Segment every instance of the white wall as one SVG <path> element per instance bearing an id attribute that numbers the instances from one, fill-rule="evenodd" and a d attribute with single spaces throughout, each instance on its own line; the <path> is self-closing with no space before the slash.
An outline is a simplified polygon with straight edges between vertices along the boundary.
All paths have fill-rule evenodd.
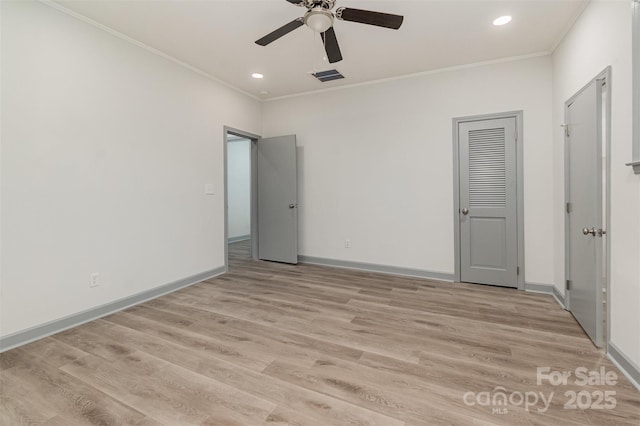
<path id="1" fill-rule="evenodd" d="M 228 236 L 230 239 L 250 235 L 251 231 L 251 224 L 250 219 L 251 215 L 250 204 L 251 195 L 250 188 L 251 166 L 251 141 L 247 139 L 235 139 L 228 142 L 227 147 L 227 173 L 228 179 L 227 183 L 228 191 Z"/>
<path id="2" fill-rule="evenodd" d="M 456 117 L 519 110 L 524 110 L 525 264 L 527 282 L 553 284 L 553 245 L 548 231 L 553 227 L 553 197 L 551 127 L 551 58 L 544 57 L 466 68 L 382 83 L 279 100 L 265 103 L 263 115 L 263 133 L 267 136 L 296 133 L 299 147 L 300 254 L 309 256 L 380 264 L 454 274 L 454 239 L 452 118 Z M 344 240 L 351 239 L 352 247 L 347 249 Z"/>
<path id="3" fill-rule="evenodd" d="M 636 366 L 640 366 L 640 250 L 640 176 L 634 175 L 631 168 L 623 164 L 632 161 L 631 62 L 631 10 L 629 1 L 592 1 L 553 54 L 553 87 L 554 180 L 559 183 L 555 188 L 554 244 L 556 253 L 555 272 L 555 283 L 564 292 L 564 215 L 563 211 L 564 193 L 561 183 L 564 178 L 563 134 L 560 126 L 564 121 L 564 102 L 608 66 L 612 66 L 611 204 L 611 227 L 608 231 L 608 236 L 611 240 L 611 280 L 609 288 L 611 300 L 611 340 Z"/>
<path id="4" fill-rule="evenodd" d="M 2 2 L 2 153 L 1 176 L 2 210 L 1 335 L 6 335 L 224 265 L 223 140 L 225 125 L 260 134 L 261 118 L 260 103 L 152 53 L 38 2 Z M 88 288 L 90 272 L 100 272 L 101 286 Z M 214 183 L 215 196 L 204 196 L 205 183 Z"/>

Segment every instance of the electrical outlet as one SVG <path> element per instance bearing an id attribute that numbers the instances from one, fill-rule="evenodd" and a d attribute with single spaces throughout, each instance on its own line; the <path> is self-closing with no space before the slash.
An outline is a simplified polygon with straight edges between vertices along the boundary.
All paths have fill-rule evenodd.
<path id="1" fill-rule="evenodd" d="M 350 239 L 346 239 L 345 242 L 345 248 L 351 248 L 351 241 Z"/>
<path id="2" fill-rule="evenodd" d="M 99 284 L 99 273 L 95 272 L 93 273 L 91 273 L 90 276 L 89 287 L 97 287 Z"/>
<path id="3" fill-rule="evenodd" d="M 214 195 L 215 193 L 214 189 L 214 185 L 212 184 L 205 184 L 205 195 Z"/>

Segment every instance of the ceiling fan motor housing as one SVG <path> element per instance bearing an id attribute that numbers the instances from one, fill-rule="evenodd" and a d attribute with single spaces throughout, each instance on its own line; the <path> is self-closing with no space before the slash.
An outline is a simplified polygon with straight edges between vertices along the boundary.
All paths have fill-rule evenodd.
<path id="1" fill-rule="evenodd" d="M 321 8 L 325 10 L 330 10 L 334 8 L 336 0 L 303 0 L 296 4 L 299 6 L 305 7 L 310 10 L 317 8 Z"/>

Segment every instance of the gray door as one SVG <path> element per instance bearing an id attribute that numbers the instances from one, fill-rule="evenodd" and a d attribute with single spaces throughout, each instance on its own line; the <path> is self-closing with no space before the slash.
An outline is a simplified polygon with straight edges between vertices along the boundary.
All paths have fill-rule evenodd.
<path id="1" fill-rule="evenodd" d="M 258 153 L 257 158 L 257 172 L 258 180 L 257 184 L 258 200 L 258 259 L 296 264 L 298 255 L 297 220 L 297 174 L 296 151 L 296 135 L 285 136 L 261 139 L 257 144 Z"/>
<path id="2" fill-rule="evenodd" d="M 601 348 L 603 337 L 602 308 L 602 165 L 602 81 L 595 80 L 567 103 L 565 109 L 565 122 L 567 126 L 565 134 L 566 151 L 565 168 L 567 212 L 566 257 L 566 275 L 569 282 L 569 309 L 585 331 L 597 346 Z"/>
<path id="3" fill-rule="evenodd" d="M 461 122 L 458 127 L 460 186 L 459 190 L 460 262 L 461 281 L 510 287 L 517 287 L 518 246 L 517 223 L 517 186 L 516 117 L 509 117 L 465 122 Z"/>

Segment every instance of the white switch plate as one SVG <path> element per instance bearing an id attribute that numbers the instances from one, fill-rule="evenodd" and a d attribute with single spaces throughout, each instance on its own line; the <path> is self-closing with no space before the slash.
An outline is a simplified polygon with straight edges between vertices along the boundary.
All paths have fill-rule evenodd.
<path id="1" fill-rule="evenodd" d="M 351 248 L 351 241 L 350 239 L 346 239 L 345 242 L 345 248 Z"/>
<path id="2" fill-rule="evenodd" d="M 214 185 L 212 184 L 205 184 L 205 194 L 208 195 L 214 195 Z"/>

